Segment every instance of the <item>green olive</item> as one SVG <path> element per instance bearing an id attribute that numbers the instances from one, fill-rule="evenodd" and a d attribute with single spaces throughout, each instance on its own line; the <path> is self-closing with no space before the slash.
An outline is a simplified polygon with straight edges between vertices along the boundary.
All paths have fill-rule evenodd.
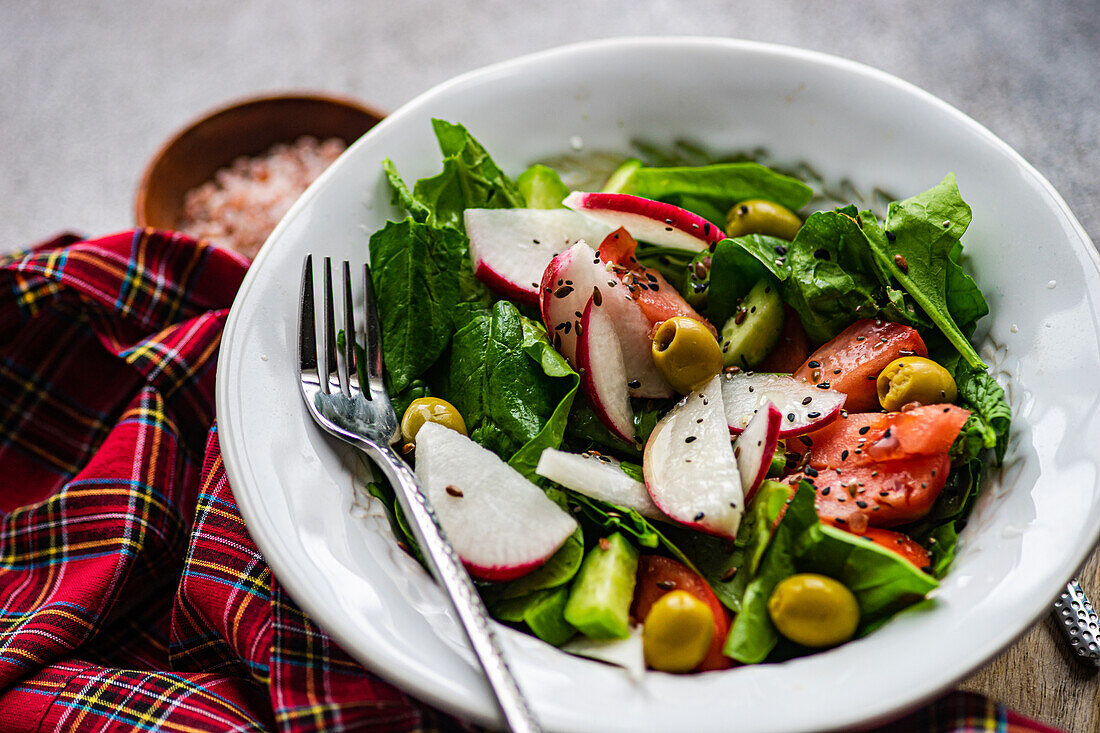
<path id="1" fill-rule="evenodd" d="M 424 397 L 413 400 L 403 415 L 400 427 L 405 443 L 415 443 L 415 435 L 426 422 L 436 423 L 460 433 L 466 435 L 467 431 L 463 418 L 457 409 L 450 403 L 442 399 L 431 397 Z"/>
<path id="2" fill-rule="evenodd" d="M 659 671 L 682 673 L 691 671 L 701 663 L 708 651 L 713 638 L 715 621 L 713 613 L 707 604 L 684 590 L 674 590 L 664 595 L 655 602 L 645 619 L 643 627 L 643 648 L 645 660 L 648 666 Z"/>
<path id="3" fill-rule="evenodd" d="M 888 364 L 879 374 L 877 380 L 877 393 L 880 404 L 886 411 L 897 411 L 907 404 L 915 402 L 923 405 L 949 403 L 953 403 L 957 396 L 957 387 L 951 374 L 943 367 L 934 361 L 923 357 L 911 356 L 896 359 Z"/>
<path id="4" fill-rule="evenodd" d="M 726 232 L 729 237 L 737 237 L 752 234 L 761 234 L 792 241 L 802 225 L 800 218 L 786 207 L 763 199 L 749 199 L 736 204 L 727 212 Z"/>
<path id="5" fill-rule="evenodd" d="M 804 573 L 789 576 L 776 586 L 767 604 L 770 617 L 780 633 L 787 638 L 799 644 L 812 647 L 824 647 L 837 645 L 850 639 L 857 629 L 860 614 L 856 599 L 848 588 L 832 578 L 816 574 Z"/>
<path id="6" fill-rule="evenodd" d="M 722 354 L 716 338 L 704 324 L 697 320 L 684 316 L 676 316 L 663 322 L 653 335 L 651 351 L 656 367 L 674 389 L 684 394 L 710 379 L 722 369 Z"/>

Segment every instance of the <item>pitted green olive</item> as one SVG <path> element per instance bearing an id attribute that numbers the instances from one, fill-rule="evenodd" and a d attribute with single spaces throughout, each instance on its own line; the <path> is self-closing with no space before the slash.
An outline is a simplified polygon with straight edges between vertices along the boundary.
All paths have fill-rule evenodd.
<path id="1" fill-rule="evenodd" d="M 643 648 L 645 660 L 648 666 L 657 670 L 676 673 L 689 672 L 700 664 L 708 652 L 715 629 L 715 616 L 707 604 L 684 590 L 673 590 L 656 601 L 646 617 L 643 626 Z"/>
<path id="2" fill-rule="evenodd" d="M 732 207 L 727 214 L 726 232 L 729 237 L 737 237 L 752 234 L 761 234 L 792 241 L 802 225 L 800 218 L 786 207 L 763 199 L 751 199 L 740 202 Z"/>
<path id="3" fill-rule="evenodd" d="M 722 354 L 716 338 L 705 325 L 697 320 L 683 316 L 676 316 L 665 321 L 659 326 L 652 339 L 652 355 L 656 367 L 674 389 L 684 395 L 712 377 L 722 369 Z"/>
<path id="4" fill-rule="evenodd" d="M 888 364 L 880 373 L 877 379 L 877 392 L 880 404 L 886 411 L 897 411 L 907 404 L 915 402 L 923 405 L 949 403 L 953 403 L 957 396 L 957 387 L 951 374 L 943 367 L 934 361 L 922 357 L 912 356 L 898 358 Z"/>
<path id="5" fill-rule="evenodd" d="M 787 638 L 799 644 L 812 647 L 834 646 L 850 639 L 857 629 L 860 615 L 857 601 L 851 591 L 841 583 L 830 577 L 808 573 L 791 575 L 776 585 L 767 605 L 769 614 L 778 631 Z"/>
<path id="6" fill-rule="evenodd" d="M 403 415 L 400 426 L 403 438 L 406 443 L 415 443 L 415 435 L 426 422 L 433 422 L 465 435 L 467 431 L 463 418 L 457 409 L 450 403 L 442 399 L 431 397 L 425 397 L 413 400 Z"/>

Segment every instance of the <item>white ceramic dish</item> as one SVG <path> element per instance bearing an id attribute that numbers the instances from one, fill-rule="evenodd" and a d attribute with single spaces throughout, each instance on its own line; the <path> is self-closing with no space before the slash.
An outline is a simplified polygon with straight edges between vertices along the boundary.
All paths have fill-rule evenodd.
<path id="1" fill-rule="evenodd" d="M 720 149 L 767 147 L 779 161 L 811 161 L 828 181 L 849 177 L 858 188 L 882 187 L 903 196 L 925 190 L 953 170 L 975 217 L 965 240 L 974 271 L 990 302 L 981 352 L 1007 387 L 1016 416 L 1008 461 L 989 481 L 963 537 L 961 553 L 930 607 L 904 614 L 868 638 L 810 658 L 696 676 L 650 675 L 638 686 L 617 669 L 570 657 L 530 637 L 509 631 L 503 636 L 514 669 L 547 730 L 816 730 L 883 720 L 932 697 L 995 654 L 1040 616 L 1092 547 L 1100 524 L 1097 319 L 1100 272 L 1091 242 L 1052 187 L 1003 142 L 947 104 L 891 76 L 848 61 L 794 49 L 733 40 L 668 38 L 601 41 L 536 54 L 464 75 L 416 98 L 369 132 L 318 180 L 276 229 L 242 285 L 225 330 L 217 381 L 217 408 L 225 466 L 248 527 L 279 580 L 310 615 L 364 665 L 429 703 L 486 724 L 495 721 L 494 702 L 445 600 L 420 567 L 396 549 L 383 519 L 363 506 L 354 475 L 357 463 L 312 426 L 296 390 L 294 356 L 297 289 L 302 257 L 308 252 L 361 262 L 369 233 L 394 214 L 379 163 L 392 157 L 407 181 L 438 171 L 440 158 L 428 121 L 433 116 L 464 123 L 507 171 L 515 174 L 535 159 L 568 150 L 578 137 L 588 150 L 627 150 L 633 136 L 666 142 L 684 136 Z M 905 685 L 889 684 L 903 667 Z"/>

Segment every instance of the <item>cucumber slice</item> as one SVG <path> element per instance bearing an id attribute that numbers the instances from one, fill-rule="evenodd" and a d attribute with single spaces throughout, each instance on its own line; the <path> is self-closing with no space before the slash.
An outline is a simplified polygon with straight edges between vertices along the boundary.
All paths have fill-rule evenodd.
<path id="1" fill-rule="evenodd" d="M 757 282 L 743 299 L 737 312 L 722 327 L 721 342 L 724 366 L 738 366 L 744 369 L 751 369 L 764 360 L 777 342 L 782 330 L 785 318 L 782 301 L 776 285 L 771 279 L 766 278 Z"/>
<path id="2" fill-rule="evenodd" d="M 625 638 L 630 634 L 629 611 L 635 586 L 639 552 L 620 534 L 614 533 L 591 549 L 584 560 L 573 585 L 563 613 L 564 619 L 586 636 L 595 639 Z"/>
<path id="3" fill-rule="evenodd" d="M 603 193 L 621 193 L 625 185 L 635 171 L 642 167 L 642 161 L 636 158 L 628 158 L 615 170 L 607 180 L 602 189 Z"/>
<path id="4" fill-rule="evenodd" d="M 542 164 L 535 164 L 530 167 L 516 179 L 516 183 L 527 204 L 527 208 L 538 209 L 545 209 L 564 208 L 562 201 L 570 192 L 564 184 L 556 171 Z"/>
<path id="5" fill-rule="evenodd" d="M 546 642 L 555 646 L 560 646 L 569 640 L 577 633 L 577 629 L 567 622 L 564 617 L 564 610 L 570 594 L 568 587 L 562 586 L 552 590 L 528 609 L 524 617 L 525 622 L 536 636 Z"/>

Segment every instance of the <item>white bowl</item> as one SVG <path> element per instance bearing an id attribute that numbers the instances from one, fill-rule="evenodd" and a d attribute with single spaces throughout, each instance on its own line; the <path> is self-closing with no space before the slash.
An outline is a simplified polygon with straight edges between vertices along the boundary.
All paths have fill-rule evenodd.
<path id="1" fill-rule="evenodd" d="M 433 116 L 464 123 L 508 172 L 517 173 L 533 160 L 568 150 L 578 137 L 589 150 L 626 150 L 634 137 L 668 142 L 684 136 L 720 149 L 766 147 L 779 162 L 809 161 L 828 180 L 851 179 L 857 189 L 883 188 L 903 197 L 925 190 L 953 170 L 975 215 L 965 240 L 973 269 L 993 311 L 982 326 L 981 352 L 1007 387 L 1016 418 L 1005 468 L 992 474 L 967 528 L 953 569 L 925 607 L 903 614 L 867 638 L 809 658 L 694 676 L 651 675 L 636 685 L 617 669 L 567 656 L 531 637 L 507 630 L 504 645 L 544 727 L 555 730 L 817 730 L 882 720 L 931 698 L 993 656 L 1038 618 L 1094 545 L 1100 523 L 1098 399 L 1098 259 L 1084 232 L 1050 184 L 998 138 L 939 99 L 881 72 L 830 56 L 784 47 L 724 39 L 666 38 L 604 41 L 551 50 L 466 74 L 417 97 L 368 133 L 317 181 L 274 232 L 242 286 L 226 326 L 217 379 L 217 408 L 226 470 L 250 531 L 282 585 L 321 626 L 368 668 L 431 704 L 486 724 L 497 720 L 494 702 L 445 598 L 417 565 L 396 548 L 385 523 L 356 490 L 358 462 L 311 425 L 296 389 L 294 357 L 297 290 L 302 256 L 308 252 L 361 262 L 369 233 L 394 214 L 380 164 L 391 157 L 408 181 L 437 172 L 441 161 L 428 121 Z"/>

